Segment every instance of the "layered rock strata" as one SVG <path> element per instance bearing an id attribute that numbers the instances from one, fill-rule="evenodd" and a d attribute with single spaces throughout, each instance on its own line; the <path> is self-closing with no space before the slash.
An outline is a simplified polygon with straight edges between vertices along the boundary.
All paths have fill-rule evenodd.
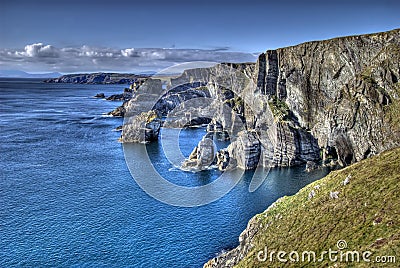
<path id="1" fill-rule="evenodd" d="M 399 79 L 400 29 L 388 32 L 339 38 L 323 41 L 308 42 L 295 46 L 268 51 L 261 54 L 256 64 L 219 64 L 213 67 L 187 70 L 179 77 L 171 80 L 169 92 L 160 90 L 153 96 L 160 99 L 154 108 L 165 115 L 178 106 L 182 106 L 186 112 L 176 113 L 176 123 L 169 126 L 183 127 L 189 125 L 186 120 L 178 120 L 196 114 L 199 123 L 211 122 L 208 127 L 209 131 L 225 132 L 231 141 L 230 149 L 226 149 L 218 155 L 221 169 L 228 168 L 227 160 L 238 163 L 242 169 L 253 169 L 255 162 L 262 166 L 291 166 L 311 162 L 339 163 L 344 166 L 368 157 L 400 144 L 400 126 L 398 114 L 400 91 Z M 184 104 L 197 98 L 202 99 L 212 99 L 206 108 L 210 113 L 202 113 L 200 108 Z M 133 98 L 124 107 L 139 106 L 148 110 L 155 109 L 141 104 L 140 98 L 148 98 L 143 96 L 139 98 Z M 251 150 L 255 160 L 244 162 L 240 160 L 242 150 Z M 239 144 L 255 144 L 250 149 Z M 239 133 L 254 133 L 250 135 L 239 136 Z M 242 142 L 235 142 L 239 137 Z"/>

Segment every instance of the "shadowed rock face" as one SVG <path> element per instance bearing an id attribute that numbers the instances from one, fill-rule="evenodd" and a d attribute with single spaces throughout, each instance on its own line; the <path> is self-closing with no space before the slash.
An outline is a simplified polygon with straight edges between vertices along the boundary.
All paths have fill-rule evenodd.
<path id="1" fill-rule="evenodd" d="M 256 81 L 257 89 L 262 93 L 285 102 L 300 127 L 309 131 L 317 141 L 319 147 L 327 150 L 331 147 L 335 148 L 341 165 L 346 165 L 382 151 L 399 145 L 399 126 L 392 126 L 387 117 L 388 107 L 394 102 L 398 102 L 399 94 L 400 30 L 394 30 L 389 32 L 374 34 L 339 38 L 323 41 L 311 42 L 267 52 L 260 55 L 257 65 Z"/>

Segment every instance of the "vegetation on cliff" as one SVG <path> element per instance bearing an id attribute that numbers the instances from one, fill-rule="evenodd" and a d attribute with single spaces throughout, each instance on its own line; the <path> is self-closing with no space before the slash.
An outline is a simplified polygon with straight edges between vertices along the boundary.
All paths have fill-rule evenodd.
<path id="1" fill-rule="evenodd" d="M 400 233 L 398 228 L 400 221 L 400 194 L 398 187 L 400 180 L 400 147 L 365 160 L 338 171 L 334 171 L 326 177 L 311 184 L 299 191 L 296 195 L 282 198 L 277 201 L 264 212 L 254 217 L 245 233 L 251 233 L 251 229 L 257 229 L 255 235 L 245 243 L 252 245 L 243 259 L 237 257 L 235 262 L 241 259 L 236 267 L 326 267 L 331 264 L 337 267 L 371 267 L 378 256 L 386 257 L 386 261 L 393 262 L 384 267 L 390 267 L 400 251 Z M 339 252 L 336 256 L 340 259 L 340 252 L 336 244 L 341 240 L 346 241 L 347 246 L 342 251 L 358 251 L 360 255 L 360 261 L 348 262 L 344 261 L 331 262 L 326 254 L 324 261 L 319 261 L 322 252 L 331 249 Z M 276 255 L 279 250 L 288 252 L 295 251 L 301 253 L 308 250 L 316 253 L 316 262 L 291 262 L 286 254 L 287 262 L 279 262 Z M 259 261 L 257 255 L 262 251 L 261 257 L 265 252 L 265 246 L 269 251 L 266 261 Z M 361 254 L 368 251 L 372 252 L 368 258 L 370 262 L 363 261 Z M 271 263 L 269 255 L 272 251 L 276 252 Z M 210 267 L 224 267 L 221 263 L 215 264 Z M 232 257 L 226 258 L 224 264 L 228 263 Z"/>
<path id="2" fill-rule="evenodd" d="M 275 120 L 280 121 L 286 120 L 290 113 L 290 112 L 289 108 L 285 102 L 275 97 L 270 101 L 268 103 L 270 108 L 275 118 Z"/>

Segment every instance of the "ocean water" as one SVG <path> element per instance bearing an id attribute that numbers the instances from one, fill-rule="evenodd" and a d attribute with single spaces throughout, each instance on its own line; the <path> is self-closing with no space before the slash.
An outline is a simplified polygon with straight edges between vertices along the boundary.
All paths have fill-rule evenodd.
<path id="1" fill-rule="evenodd" d="M 200 267 L 217 253 L 237 246 L 239 236 L 252 216 L 263 211 L 279 197 L 293 194 L 307 184 L 324 176 L 329 171 L 321 170 L 307 174 L 302 167 L 271 170 L 267 178 L 257 191 L 250 193 L 248 189 L 253 172 L 246 172 L 235 188 L 222 198 L 207 205 L 191 208 L 176 207 L 159 202 L 145 193 L 131 176 L 125 161 L 122 145 L 117 142 L 120 133 L 111 130 L 123 123 L 121 118 L 110 118 L 103 115 L 121 103 L 92 98 L 96 93 L 103 92 L 107 95 L 121 93 L 123 85 L 96 85 L 44 84 L 40 80 L 10 79 L 0 79 L 0 140 L 0 267 Z M 174 183 L 189 186 L 200 186 L 208 183 L 220 175 L 218 170 L 210 170 L 196 173 L 180 171 L 172 166 L 162 153 L 161 142 L 156 142 L 147 146 L 157 170 Z M 188 155 L 205 133 L 204 128 L 181 130 L 179 144 L 184 155 Z"/>

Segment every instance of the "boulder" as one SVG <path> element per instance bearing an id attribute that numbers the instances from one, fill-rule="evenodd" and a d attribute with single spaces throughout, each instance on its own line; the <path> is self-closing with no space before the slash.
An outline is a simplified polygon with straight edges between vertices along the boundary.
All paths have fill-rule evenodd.
<path id="1" fill-rule="evenodd" d="M 115 117 L 123 117 L 125 113 L 125 108 L 124 106 L 120 106 L 118 107 L 112 111 L 107 114 L 110 115 L 111 115 Z"/>
<path id="2" fill-rule="evenodd" d="M 96 98 L 105 98 L 105 97 L 104 93 L 99 93 L 94 96 Z"/>
<path id="3" fill-rule="evenodd" d="M 307 161 L 305 170 L 306 172 L 310 172 L 318 168 L 318 164 L 316 162 L 312 161 Z"/>

